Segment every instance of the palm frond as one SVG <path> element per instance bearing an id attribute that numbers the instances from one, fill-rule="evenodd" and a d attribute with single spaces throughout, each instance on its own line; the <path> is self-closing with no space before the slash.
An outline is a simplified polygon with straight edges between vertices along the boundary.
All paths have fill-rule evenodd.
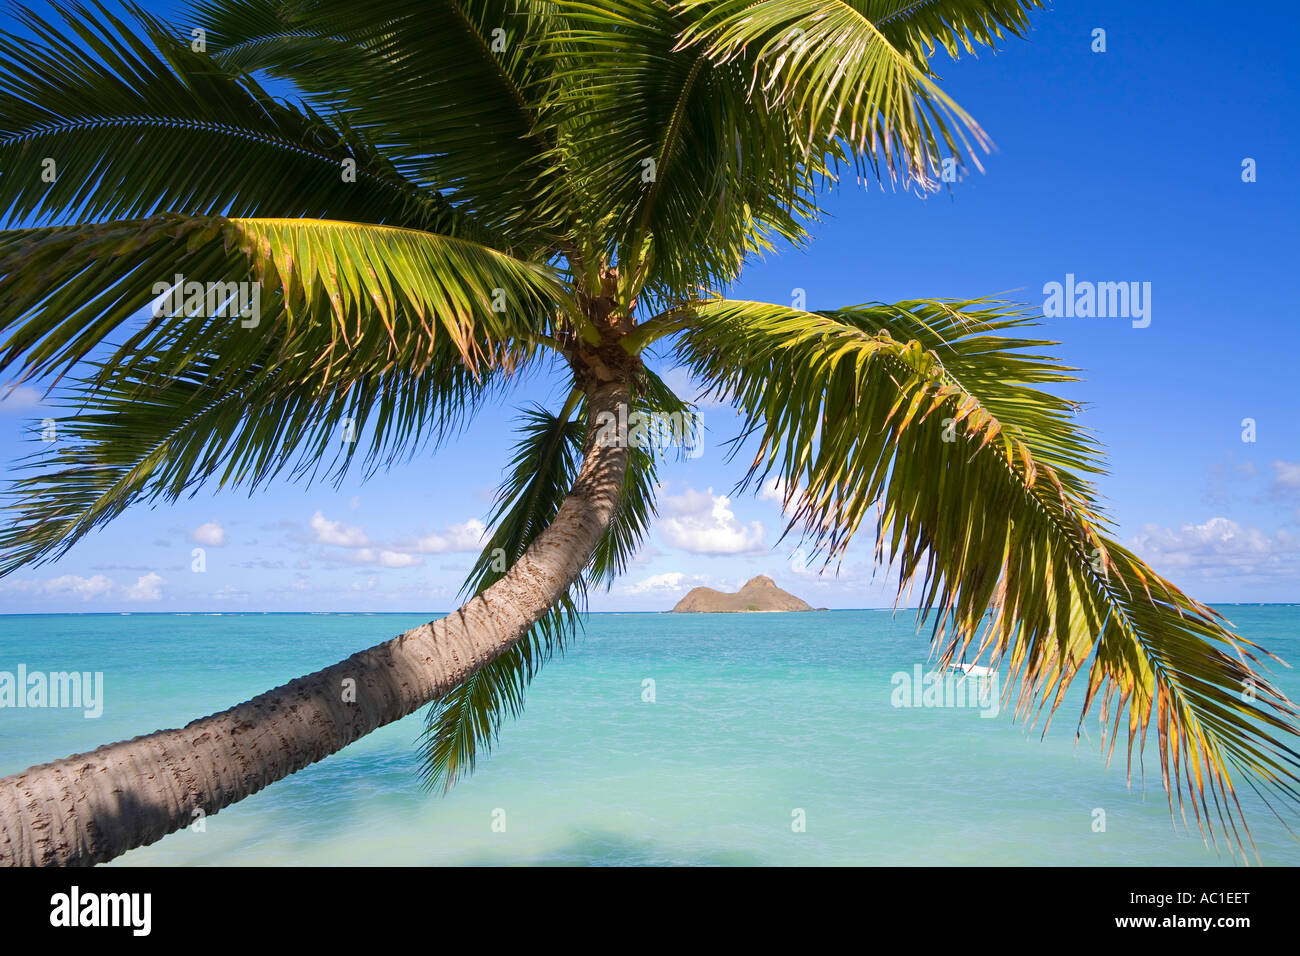
<path id="1" fill-rule="evenodd" d="M 420 743 L 423 779 L 428 787 L 449 790 L 459 778 L 472 772 L 479 754 L 490 750 L 506 716 L 517 717 L 522 711 L 525 690 L 541 666 L 577 632 L 589 584 L 613 582 L 637 550 L 655 513 L 656 469 L 660 448 L 653 444 L 632 446 L 627 476 L 616 514 L 573 591 L 551 609 L 523 640 L 430 707 Z M 501 577 L 554 518 L 576 475 L 588 425 L 578 392 L 557 416 L 540 407 L 523 408 L 519 439 L 488 523 L 494 529 L 464 585 L 464 593 L 480 593 Z M 644 371 L 632 405 L 632 412 L 667 414 L 689 410 L 654 373 Z"/>
<path id="2" fill-rule="evenodd" d="M 563 178 L 550 142 L 537 128 L 537 109 L 549 81 L 546 61 L 534 55 L 534 46 L 547 28 L 548 4 L 506 0 L 377 0 L 360 9 L 346 0 L 321 0 L 292 4 L 277 0 L 200 0 L 193 6 L 197 24 L 206 30 L 214 58 L 226 70 L 241 76 L 261 70 L 295 85 L 315 108 L 344 116 L 350 127 L 365 134 L 412 181 L 449 192 L 457 206 L 530 251 L 556 244 L 568 216 Z"/>
<path id="3" fill-rule="evenodd" d="M 955 59 L 962 51 L 972 55 L 979 46 L 993 48 L 1009 35 L 1024 37 L 1030 28 L 1029 14 L 1032 10 L 1045 8 L 1042 0 L 899 0 L 857 0 L 856 5 L 895 47 L 912 53 L 918 63 L 924 63 L 941 47 Z"/>
<path id="4" fill-rule="evenodd" d="M 799 243 L 804 237 L 802 222 L 818 214 L 814 198 L 816 176 L 825 173 L 818 155 L 807 164 L 792 120 L 762 96 L 750 96 L 749 77 L 741 65 L 714 62 L 701 47 L 680 48 L 677 42 L 691 20 L 676 7 L 654 0 L 623 0 L 595 5 L 575 1 L 555 4 L 563 19 L 543 45 L 556 85 L 541 114 L 542 126 L 553 133 L 578 205 L 580 234 L 594 242 L 594 254 L 620 263 L 622 303 L 673 298 L 699 285 L 717 287 L 734 280 L 747 257 L 771 248 L 777 237 Z"/>
<path id="5" fill-rule="evenodd" d="M 1072 427 L 1066 402 L 1034 386 L 1067 380 L 1067 368 L 1020 350 L 1049 343 L 1010 340 L 998 333 L 1025 321 L 1020 311 L 989 302 L 914 302 L 811 313 L 777 305 L 719 300 L 698 308 L 696 323 L 680 340 L 681 355 L 697 376 L 740 405 L 761 444 L 748 477 L 756 481 L 774 471 L 791 491 L 792 519 L 829 558 L 840 554 L 870 509 L 877 512 L 876 556 L 900 569 L 900 597 L 916 585 L 920 613 L 935 612 L 934 637 L 946 664 L 973 644 L 1009 666 L 1007 693 L 1018 682 L 1017 716 L 1056 711 L 1070 682 L 1086 667 L 1088 692 L 1080 722 L 1098 702 L 1101 719 L 1117 722 L 1127 709 L 1128 759 L 1155 723 L 1166 790 L 1189 798 L 1199 822 L 1213 837 L 1217 823 L 1231 846 L 1249 837 L 1232 782 L 1237 773 L 1273 807 L 1272 797 L 1295 805 L 1300 755 L 1285 741 L 1300 730 L 1294 705 L 1253 667 L 1255 645 L 1234 633 L 1218 613 L 1190 598 L 1111 538 L 1085 475 L 1099 470 L 1093 441 Z"/>
<path id="6" fill-rule="evenodd" d="M 683 45 L 698 45 L 719 63 L 742 62 L 749 70 L 753 87 L 764 92 L 796 118 L 809 155 L 829 155 L 838 140 L 847 144 L 859 168 L 929 188 L 935 185 L 944 155 L 980 163 L 975 149 L 988 149 L 988 139 L 973 119 L 936 84 L 927 65 L 906 47 L 896 46 L 870 17 L 872 4 L 842 0 L 685 0 L 679 5 L 695 17 L 683 36 Z"/>
<path id="7" fill-rule="evenodd" d="M 446 342 L 454 346 L 471 369 L 502 362 L 535 344 L 532 336 L 552 331 L 558 314 L 572 310 L 566 287 L 551 270 L 464 240 L 396 227 L 299 219 L 244 219 L 161 215 L 140 221 L 0 231 L 0 332 L 8 335 L 0 346 L 0 371 L 17 366 L 27 376 L 63 372 L 124 328 L 149 305 L 156 313 L 115 349 L 110 362 L 119 365 L 140 352 L 171 358 L 177 371 L 215 335 L 222 341 L 224 369 L 248 363 L 269 337 L 280 346 L 276 362 L 298 376 L 329 375 L 351 363 L 403 363 L 412 370 L 426 366 Z M 242 288 L 250 301 L 257 292 L 259 315 L 233 317 L 225 292 Z M 179 286 L 179 304 L 160 309 L 165 293 Z M 206 291 L 191 295 L 192 282 Z"/>
<path id="8" fill-rule="evenodd" d="M 477 378 L 453 354 L 428 369 L 350 370 L 346 379 L 324 386 L 312 380 L 293 381 L 275 366 L 274 345 L 268 341 L 260 360 L 244 367 L 224 368 L 214 356 L 197 356 L 181 372 L 146 356 L 122 366 L 108 366 L 56 393 L 55 411 L 43 425 L 55 439 L 21 463 L 6 489 L 8 520 L 0 534 L 0 576 L 23 566 L 57 559 L 85 535 L 137 503 L 172 502 L 206 484 L 253 489 L 279 474 L 310 480 L 322 473 L 340 481 L 356 456 L 363 458 L 369 472 L 455 434 L 489 395 L 500 376 L 494 369 Z"/>
<path id="9" fill-rule="evenodd" d="M 62 440 L 33 457 L 13 486 L 12 523 L 0 538 L 1 572 L 62 554 L 82 536 L 139 500 L 172 500 L 210 480 L 253 488 L 288 468 L 299 477 L 325 472 L 339 479 L 361 448 L 369 467 L 412 451 L 427 435 L 440 439 L 458 426 L 495 379 L 528 361 L 562 305 L 564 289 L 549 272 L 464 241 L 404 229 L 302 220 L 244 220 L 164 216 L 131 223 L 40 228 L 0 234 L 0 369 L 15 368 L 30 376 L 60 375 L 89 359 L 97 361 L 63 398 L 67 414 L 54 422 Z M 134 328 L 132 319 L 161 289 L 177 288 L 176 301 Z M 242 317 L 236 302 L 244 292 L 261 307 Z"/>
<path id="10" fill-rule="evenodd" d="M 305 216 L 387 223 L 482 239 L 485 235 L 434 191 L 422 190 L 401 175 L 361 134 L 275 100 L 250 79 L 229 77 L 150 15 L 134 7 L 128 21 L 74 5 L 55 5 L 63 29 L 21 7 L 15 14 L 37 39 L 0 33 L 0 204 L 10 222 L 64 222 L 139 218 L 166 211 L 251 217 Z"/>
<path id="11" fill-rule="evenodd" d="M 425 786 L 449 790 L 460 777 L 472 772 L 479 754 L 491 749 L 506 714 L 515 717 L 522 711 L 525 688 L 543 662 L 576 630 L 586 584 L 580 579 L 574 590 L 554 606 L 519 642 L 430 707 L 420 745 Z M 522 409 L 518 442 L 488 524 L 494 528 L 462 589 L 467 594 L 478 594 L 501 578 L 553 520 L 577 472 L 584 430 L 582 420 L 572 417 L 575 403 L 570 403 L 558 416 L 539 406 Z"/>

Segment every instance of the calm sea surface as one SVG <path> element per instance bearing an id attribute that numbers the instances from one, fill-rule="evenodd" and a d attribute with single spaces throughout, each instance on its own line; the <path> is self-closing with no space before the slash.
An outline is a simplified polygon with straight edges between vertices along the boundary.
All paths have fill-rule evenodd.
<path id="1" fill-rule="evenodd" d="M 1072 691 L 1044 739 L 1002 714 L 986 717 L 978 707 L 894 707 L 895 677 L 926 663 L 929 647 L 911 612 L 834 611 L 783 615 L 600 614 L 590 616 L 585 633 L 534 680 L 522 719 L 507 722 L 494 753 L 445 798 L 422 790 L 416 745 L 423 713 L 396 723 L 207 820 L 205 832 L 183 831 L 121 857 L 119 864 L 1207 864 L 1231 862 L 1170 818 L 1151 742 L 1145 786 L 1135 768 L 1131 792 L 1126 786 L 1122 740 L 1107 770 L 1095 716 L 1075 746 L 1080 694 Z M 0 671 L 101 671 L 105 704 L 99 719 L 60 709 L 0 709 L 0 774 L 206 715 L 422 623 L 420 615 L 187 614 L 0 616 Z M 1300 658 L 1300 606 L 1220 607 L 1241 633 L 1293 663 Z M 1242 784 L 1238 787 L 1264 864 L 1300 866 L 1300 846 Z M 1300 671 L 1272 667 L 1287 696 L 1300 701 Z"/>

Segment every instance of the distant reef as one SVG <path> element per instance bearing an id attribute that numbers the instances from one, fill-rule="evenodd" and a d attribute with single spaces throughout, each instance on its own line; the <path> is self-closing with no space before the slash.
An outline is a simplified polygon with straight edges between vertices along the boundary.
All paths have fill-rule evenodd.
<path id="1" fill-rule="evenodd" d="M 751 579 L 737 593 L 724 593 L 708 587 L 695 587 L 672 609 L 673 613 L 743 612 L 770 612 L 809 611 L 814 610 L 809 604 L 778 587 L 769 576 L 760 575 Z"/>

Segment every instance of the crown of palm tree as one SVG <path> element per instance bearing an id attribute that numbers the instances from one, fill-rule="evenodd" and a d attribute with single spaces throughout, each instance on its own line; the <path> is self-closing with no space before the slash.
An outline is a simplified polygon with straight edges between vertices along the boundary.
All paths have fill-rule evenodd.
<path id="1" fill-rule="evenodd" d="M 993 300 L 880 302 L 821 312 L 724 297 L 746 262 L 779 244 L 804 241 L 824 186 L 849 173 L 931 190 L 945 158 L 977 166 L 986 135 L 938 86 L 931 59 L 940 46 L 954 56 L 1023 32 L 1037 0 L 600 0 L 371 0 L 198 0 L 187 25 L 168 25 L 138 8 L 58 7 L 58 24 L 20 12 L 30 37 L 0 37 L 0 203 L 12 228 L 0 233 L 0 368 L 51 383 L 67 408 L 56 447 L 34 455 L 12 487 L 11 524 L 0 536 L 3 571 L 58 557 L 86 533 L 139 501 L 172 500 L 205 485 L 254 487 L 280 474 L 340 478 L 361 449 L 362 467 L 379 468 L 456 433 L 521 370 L 560 359 L 572 370 L 574 392 L 561 410 L 524 410 L 518 446 L 466 593 L 483 594 L 550 526 L 580 471 L 593 382 L 627 378 L 634 410 L 686 413 L 689 407 L 638 361 L 647 348 L 671 350 L 712 393 L 739 406 L 759 449 L 745 482 L 782 478 L 793 530 L 833 562 L 875 509 L 875 551 L 932 616 L 945 662 L 974 645 L 1018 675 L 1018 713 L 1054 712 L 1079 674 L 1114 746 L 1126 719 L 1129 757 L 1155 724 L 1164 788 L 1205 827 L 1243 843 L 1234 779 L 1287 803 L 1297 798 L 1296 710 L 1254 667 L 1256 647 L 1113 540 L 1091 479 L 1102 471 L 1097 443 L 1074 423 L 1074 404 L 1046 390 L 1074 371 L 1039 353 L 1053 343 L 1020 337 L 1032 318 L 1017 306 Z M 657 450 L 632 450 L 617 510 L 580 579 L 524 637 L 434 702 L 424 744 L 429 783 L 450 786 L 520 705 L 535 668 L 572 632 L 588 585 L 607 583 L 624 569 L 653 517 Z M 137 320 L 174 274 L 217 283 L 261 282 L 261 311 L 254 327 L 198 308 Z M 290 87 L 294 101 L 273 98 L 255 77 Z M 336 442 L 345 421 L 366 441 Z"/>

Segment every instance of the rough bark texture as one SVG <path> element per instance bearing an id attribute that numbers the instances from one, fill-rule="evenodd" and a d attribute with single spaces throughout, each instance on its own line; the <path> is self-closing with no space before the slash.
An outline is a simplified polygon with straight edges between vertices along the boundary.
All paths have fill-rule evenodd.
<path id="1" fill-rule="evenodd" d="M 207 816 L 337 751 L 379 727 L 405 716 L 456 686 L 522 638 L 581 572 L 614 514 L 628 458 L 627 447 L 597 445 L 591 432 L 576 483 L 549 527 L 502 579 L 453 613 L 232 708 L 173 730 L 164 730 L 35 767 L 0 780 L 0 865 L 88 865 L 105 861 L 135 847 L 147 845 L 191 823 L 199 809 Z M 627 383 L 604 382 L 589 389 L 591 419 L 630 400 Z M 355 686 L 354 702 L 346 701 L 349 686 Z"/>

